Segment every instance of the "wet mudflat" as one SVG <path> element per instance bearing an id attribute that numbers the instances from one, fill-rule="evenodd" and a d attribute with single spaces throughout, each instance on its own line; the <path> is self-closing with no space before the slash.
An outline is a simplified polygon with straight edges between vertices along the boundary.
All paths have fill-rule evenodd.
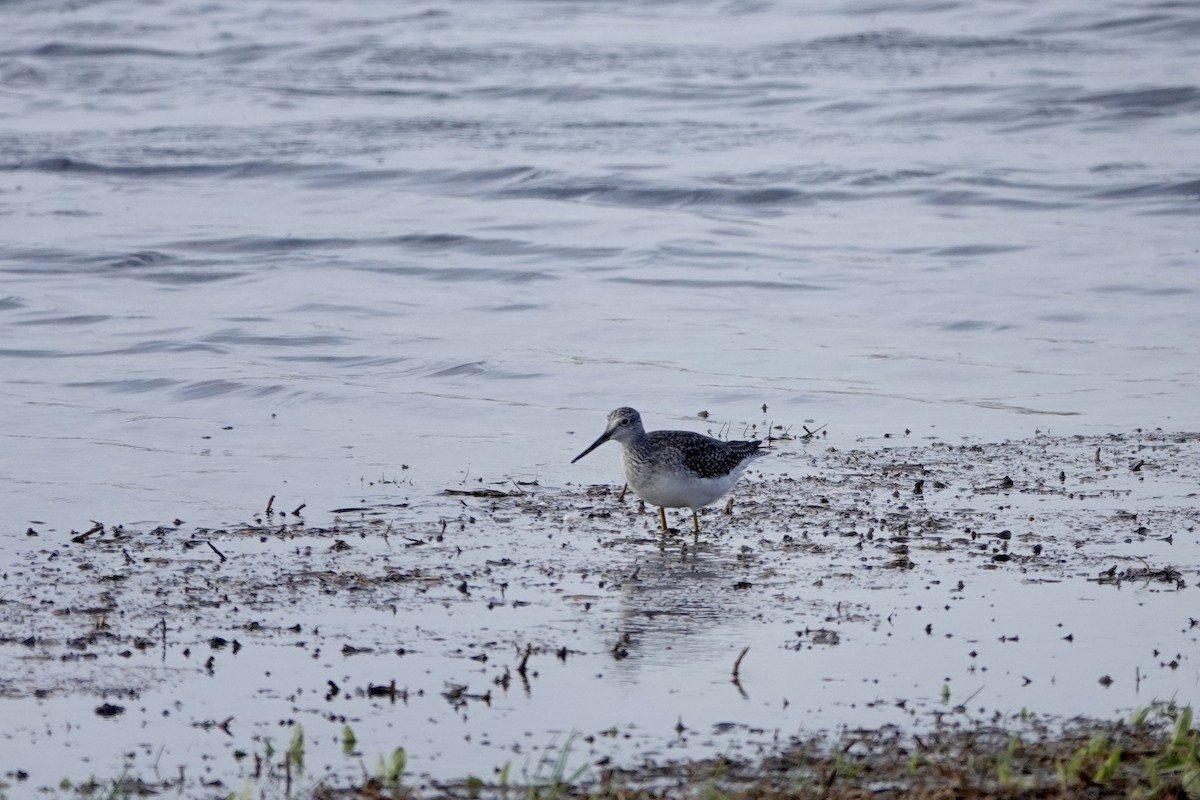
<path id="1" fill-rule="evenodd" d="M 737 489 L 731 515 L 711 508 L 693 537 L 686 514 L 670 516 L 682 532 L 660 535 L 655 514 L 615 485 L 579 486 L 479 478 L 419 496 L 403 483 L 382 483 L 343 509 L 315 510 L 278 498 L 243 525 L 208 530 L 174 519 L 136 528 L 105 519 L 71 530 L 9 531 L 13 554 L 0 598 L 0 690 L 8 716 L 3 732 L 8 791 L 73 793 L 90 779 L 190 796 L 378 789 L 397 776 L 401 790 L 426 795 L 570 779 L 594 788 L 606 780 L 667 793 L 718 779 L 743 791 L 924 791 L 1059 788 L 1055 764 L 1071 761 L 1099 730 L 1108 736 L 1071 767 L 1091 778 L 1121 742 L 1110 778 L 1143 755 L 1169 750 L 1171 717 L 1156 715 L 1144 726 L 1116 722 L 1160 702 L 1193 703 L 1200 680 L 1195 658 L 1200 612 L 1191 596 L 1200 580 L 1200 435 L 1133 430 L 1127 434 L 953 443 L 893 436 L 836 448 L 823 438 L 785 439 Z M 1080 716 L 1103 721 L 1071 729 Z"/>

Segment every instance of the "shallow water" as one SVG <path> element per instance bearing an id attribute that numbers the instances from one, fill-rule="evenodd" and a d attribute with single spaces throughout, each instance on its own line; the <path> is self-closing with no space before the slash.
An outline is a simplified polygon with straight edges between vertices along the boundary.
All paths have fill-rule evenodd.
<path id="1" fill-rule="evenodd" d="M 767 425 L 826 427 L 822 445 L 845 449 L 887 434 L 951 441 L 1148 429 L 1196 430 L 1200 183 L 1194 155 L 1200 124 L 1200 12 L 1189 3 L 849 3 L 827 11 L 766 2 L 492 2 L 405 7 L 358 0 L 291 3 L 286 11 L 256 4 L 8 3 L 0 14 L 0 398 L 0 558 L 11 565 L 91 524 L 231 526 L 262 512 L 269 499 L 323 527 L 340 507 L 409 502 L 432 524 L 459 511 L 441 489 L 533 481 L 552 487 L 617 481 L 612 452 L 569 465 L 616 405 L 638 406 L 650 425 L 759 436 Z M 689 576 L 696 595 L 686 615 L 736 633 L 749 623 L 705 605 L 703 583 Z M 761 464 L 767 477 L 820 475 L 828 466 L 816 448 L 805 458 Z M 614 670 L 633 686 L 655 680 L 642 663 Z M 732 543 L 710 570 L 718 575 L 736 555 Z M 594 569 L 619 568 L 601 548 Z"/>
<path id="2" fill-rule="evenodd" d="M 222 791 L 284 785 L 279 758 L 295 730 L 305 731 L 305 781 L 353 782 L 399 745 L 410 753 L 408 783 L 426 788 L 471 775 L 494 782 L 506 767 L 514 781 L 548 779 L 551 761 L 566 747 L 571 768 L 647 768 L 688 759 L 762 757 L 828 733 L 890 725 L 907 731 L 1044 724 L 1080 715 L 1111 718 L 1165 699 L 1188 702 L 1200 685 L 1190 596 L 1200 572 L 1195 493 L 1200 467 L 1197 436 L 1038 437 L 1022 442 L 957 447 L 922 445 L 840 451 L 782 441 L 775 458 L 799 472 L 816 459 L 825 469 L 803 478 L 754 476 L 742 489 L 733 515 L 705 513 L 702 536 L 658 534 L 656 517 L 610 487 L 479 489 L 414 502 L 343 509 L 331 528 L 312 527 L 290 514 L 267 514 L 254 524 L 218 530 L 171 526 L 95 530 L 68 544 L 45 532 L 12 540 L 0 646 L 6 754 L 34 787 L 128 773 L 168 789 L 205 783 Z M 343 754 L 347 725 L 358 742 Z"/>

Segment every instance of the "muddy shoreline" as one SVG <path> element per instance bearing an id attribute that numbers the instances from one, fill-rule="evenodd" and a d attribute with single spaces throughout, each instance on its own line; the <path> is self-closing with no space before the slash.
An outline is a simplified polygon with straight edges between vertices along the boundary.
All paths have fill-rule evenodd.
<path id="1" fill-rule="evenodd" d="M 719 756 L 724 777 L 741 791 L 802 752 L 819 787 L 821 760 L 860 749 L 879 764 L 918 752 L 917 739 L 947 757 L 972 742 L 1002 747 L 1036 719 L 1040 740 L 1078 747 L 1066 721 L 1086 716 L 1101 728 L 1161 701 L 1191 702 L 1197 685 L 1195 589 L 1200 582 L 1200 434 L 1133 431 L 1109 436 L 1039 436 L 1003 443 L 881 440 L 837 448 L 824 439 L 776 442 L 777 454 L 739 486 L 731 515 L 709 509 L 700 534 L 658 535 L 655 515 L 614 486 L 519 484 L 500 475 L 417 497 L 391 485 L 340 509 L 317 513 L 281 496 L 246 524 L 210 530 L 173 519 L 151 527 L 90 523 L 73 531 L 17 530 L 0 600 L 0 703 L 7 707 L 5 780 L 12 795 L 119 778 L 195 796 L 222 796 L 274 780 L 298 729 L 307 758 L 294 768 L 292 792 L 363 787 L 399 747 L 406 753 L 403 788 L 425 794 L 492 785 L 508 764 L 511 786 L 530 780 L 569 739 L 569 774 L 680 791 Z M 1111 734 L 1161 744 L 1162 728 L 1126 728 Z"/>

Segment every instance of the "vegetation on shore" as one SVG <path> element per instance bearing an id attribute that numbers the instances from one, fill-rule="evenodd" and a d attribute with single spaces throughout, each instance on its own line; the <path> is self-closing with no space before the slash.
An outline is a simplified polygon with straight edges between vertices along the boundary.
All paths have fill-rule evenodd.
<path id="1" fill-rule="evenodd" d="M 295 725 L 289 747 L 279 752 L 268 742 L 253 756 L 254 772 L 237 791 L 209 785 L 202 796 L 235 800 L 278 797 L 299 800 L 404 800 L 436 797 L 509 800 L 675 800 L 864 800 L 868 798 L 914 798 L 918 800 L 1079 797 L 1196 800 L 1200 797 L 1200 730 L 1195 729 L 1192 707 L 1166 703 L 1142 709 L 1126 721 L 1073 720 L 1054 733 L 1032 729 L 1023 733 L 984 724 L 913 735 L 892 728 L 846 732 L 835 742 L 817 739 L 752 764 L 723 758 L 621 771 L 573 764 L 571 741 L 548 749 L 529 775 L 514 777 L 509 763 L 488 780 L 472 777 L 446 784 L 409 780 L 405 773 L 407 754 L 401 747 L 377 757 L 371 770 L 361 755 L 362 745 L 348 726 L 342 734 L 346 756 L 360 755 L 363 779 L 344 783 L 304 774 L 304 730 Z M 66 793 L 114 800 L 196 789 L 166 782 L 153 784 L 125 775 L 113 780 L 60 785 Z"/>

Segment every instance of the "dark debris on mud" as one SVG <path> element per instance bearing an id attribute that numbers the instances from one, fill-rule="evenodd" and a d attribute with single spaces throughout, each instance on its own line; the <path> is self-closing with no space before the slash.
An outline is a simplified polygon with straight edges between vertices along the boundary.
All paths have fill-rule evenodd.
<path id="1" fill-rule="evenodd" d="M 446 489 L 441 500 L 365 503 L 338 509 L 331 525 L 307 525 L 300 506 L 289 513 L 268 507 L 250 523 L 221 529 L 187 528 L 179 519 L 147 530 L 92 522 L 80 533 L 27 529 L 24 560 L 8 567 L 0 608 L 0 698 L 93 697 L 97 716 L 120 718 L 141 693 L 163 679 L 163 672 L 134 670 L 138 655 L 181 649 L 209 677 L 220 671 L 219 658 L 263 637 L 291 637 L 314 653 L 329 647 L 347 656 L 384 652 L 402 656 L 422 640 L 403 646 L 348 628 L 318 634 L 305 611 L 331 604 L 344 609 L 466 604 L 520 608 L 538 591 L 569 600 L 585 612 L 596 599 L 630 584 L 679 581 L 698 552 L 729 569 L 712 591 L 770 605 L 783 587 L 799 583 L 833 591 L 842 583 L 889 586 L 930 561 L 966 570 L 1008 571 L 1026 581 L 1082 580 L 1119 589 L 1128 583 L 1172 593 L 1200 585 L 1196 529 L 1200 514 L 1200 435 L 1139 431 L 1121 435 L 1035 438 L 994 444 L 904 443 L 861 449 L 831 448 L 816 440 L 739 485 L 731 513 L 707 509 L 700 531 L 659 535 L 655 514 L 616 486 L 548 487 L 506 481 L 493 487 Z M 1016 740 L 1008 729 L 943 730 L 920 740 L 893 729 L 854 732 L 835 742 L 815 741 L 756 762 L 644 764 L 628 772 L 601 764 L 602 780 L 585 791 L 607 797 L 691 796 L 706 785 L 740 797 L 996 797 L 1117 796 L 1144 788 L 1136 774 L 1139 757 L 1163 751 L 1165 726 L 1095 723 Z M 522 639 L 461 643 L 461 657 L 496 666 L 486 689 L 455 683 L 425 687 L 398 686 L 386 677 L 353 689 L 334 685 L 332 693 L 404 701 L 410 691 L 442 695 L 451 709 L 490 704 L 492 695 L 535 677 L 529 658 L 574 654 L 576 645 L 533 629 Z M 1070 759 L 1097 735 L 1121 750 L 1101 783 L 1090 754 L 1079 765 Z M 368 782 L 343 791 L 322 786 L 313 797 L 389 797 L 391 789 Z M 838 646 L 837 629 L 799 630 L 795 648 Z M 628 657 L 639 645 L 632 627 L 613 637 L 611 658 Z M 428 783 L 420 793 L 467 795 L 487 787 Z M 1180 779 L 1172 772 L 1146 796 L 1179 796 Z M 654 577 L 641 555 L 649 551 L 676 555 Z M 131 665 L 118 673 L 73 669 L 87 663 Z M 497 547 L 511 529 L 528 540 Z M 1138 551 L 1149 542 L 1157 545 L 1155 561 Z M 874 613 L 847 609 L 842 619 Z M 568 786 L 558 786 L 562 797 L 579 794 Z"/>

